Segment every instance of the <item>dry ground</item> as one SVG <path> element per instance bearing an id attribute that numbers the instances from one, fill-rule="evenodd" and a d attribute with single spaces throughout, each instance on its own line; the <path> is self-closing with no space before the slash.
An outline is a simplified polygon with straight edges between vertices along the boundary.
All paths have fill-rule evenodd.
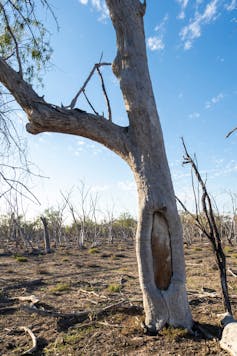
<path id="1" fill-rule="evenodd" d="M 218 339 L 221 331 L 217 314 L 223 312 L 220 293 L 218 274 L 211 251 L 207 244 L 195 244 L 185 249 L 187 270 L 187 280 L 189 299 L 194 319 L 201 323 L 202 327 L 212 335 L 212 339 L 206 339 L 202 336 L 190 336 L 185 330 L 175 329 L 165 329 L 157 336 L 148 336 L 143 334 L 140 326 L 143 319 L 143 313 L 137 271 L 134 248 L 132 244 L 123 245 L 119 244 L 101 246 L 93 250 L 85 249 L 81 251 L 62 248 L 48 255 L 29 255 L 22 259 L 13 255 L 0 254 L 1 285 L 0 304 L 0 355 L 20 355 L 31 347 L 31 336 L 18 329 L 21 325 L 31 329 L 37 338 L 38 342 L 38 348 L 34 355 L 60 355 L 64 356 L 77 355 L 186 355 L 226 355 L 219 347 Z M 41 314 L 33 312 L 29 302 L 18 301 L 17 297 L 33 295 L 40 299 L 36 311 L 40 309 Z M 233 308 L 237 312 L 237 279 L 229 274 Z M 236 248 L 227 248 L 228 263 L 233 271 L 237 271 L 237 254 Z M 90 311 L 83 322 L 73 312 Z"/>

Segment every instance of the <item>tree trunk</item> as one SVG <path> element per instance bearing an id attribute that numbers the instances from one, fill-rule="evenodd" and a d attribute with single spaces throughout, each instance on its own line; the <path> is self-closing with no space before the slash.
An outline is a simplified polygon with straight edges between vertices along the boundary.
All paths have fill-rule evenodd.
<path id="1" fill-rule="evenodd" d="M 139 218 L 136 239 L 136 249 L 140 283 L 143 294 L 143 300 L 146 319 L 145 323 L 149 331 L 153 333 L 159 330 L 166 324 L 183 327 L 191 330 L 192 324 L 192 319 L 188 303 L 185 285 L 185 272 L 183 248 L 182 233 L 182 229 L 174 199 L 173 191 L 168 189 L 164 181 L 159 179 L 159 174 L 156 174 L 157 182 L 149 183 L 144 188 L 144 180 L 140 178 L 142 186 L 137 181 L 139 194 Z"/>
<path id="2" fill-rule="evenodd" d="M 146 317 L 146 325 L 150 331 L 154 332 L 160 329 L 167 323 L 174 326 L 180 326 L 190 329 L 192 325 L 192 319 L 188 303 L 185 285 L 185 271 L 181 222 L 178 215 L 174 193 L 165 151 L 162 132 L 149 74 L 147 62 L 143 21 L 145 6 L 140 1 L 124 0 L 119 2 L 115 0 L 106 0 L 117 36 L 117 55 L 113 64 L 113 71 L 119 80 L 125 103 L 130 123 L 128 130 L 131 144 L 130 149 L 130 154 L 127 161 L 133 171 L 137 186 L 139 202 L 139 218 L 136 239 L 138 267 Z"/>
<path id="3" fill-rule="evenodd" d="M 50 244 L 50 240 L 48 228 L 48 223 L 46 217 L 41 216 L 40 218 L 42 222 L 44 229 L 44 237 L 45 253 L 47 254 L 51 252 Z"/>

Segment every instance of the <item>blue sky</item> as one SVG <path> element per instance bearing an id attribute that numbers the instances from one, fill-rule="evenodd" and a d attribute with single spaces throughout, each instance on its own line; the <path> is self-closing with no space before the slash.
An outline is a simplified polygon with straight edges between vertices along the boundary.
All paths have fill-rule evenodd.
<path id="1" fill-rule="evenodd" d="M 186 143 L 191 153 L 196 153 L 200 170 L 207 178 L 208 187 L 217 201 L 220 211 L 230 209 L 228 202 L 228 190 L 237 193 L 237 135 L 233 134 L 229 139 L 224 139 L 227 132 L 237 125 L 237 0 L 148 0 L 145 24 L 148 58 L 153 86 L 165 139 L 167 153 L 176 193 L 188 206 L 192 205 L 190 169 L 182 166 L 182 149 L 180 137 L 184 137 Z M 49 177 L 48 179 L 31 179 L 30 186 L 43 204 L 39 207 L 26 203 L 26 213 L 30 215 L 39 213 L 47 207 L 56 206 L 61 201 L 60 190 L 68 191 L 82 180 L 95 192 L 99 193 L 99 209 L 104 210 L 113 205 L 116 214 L 122 211 L 129 211 L 135 216 L 137 208 L 136 190 L 132 175 L 126 164 L 113 153 L 98 144 L 83 138 L 56 134 L 45 133 L 34 137 L 26 134 L 30 159 L 39 167 L 42 174 Z M 48 71 L 43 76 L 44 88 L 38 88 L 49 102 L 67 105 L 84 82 L 94 64 L 99 61 L 102 51 L 104 60 L 112 62 L 116 52 L 115 35 L 104 2 L 100 0 L 51 0 L 60 28 L 59 33 L 49 13 L 44 19 L 46 25 L 52 34 L 51 41 L 54 52 Z M 114 121 L 122 126 L 127 124 L 126 114 L 118 84 L 110 68 L 104 68 L 103 73 L 111 101 Z M 88 86 L 87 93 L 99 113 L 107 111 L 96 75 Z M 79 108 L 90 111 L 85 101 L 81 96 L 76 104 Z M 79 198 L 75 195 L 74 200 L 76 205 Z"/>

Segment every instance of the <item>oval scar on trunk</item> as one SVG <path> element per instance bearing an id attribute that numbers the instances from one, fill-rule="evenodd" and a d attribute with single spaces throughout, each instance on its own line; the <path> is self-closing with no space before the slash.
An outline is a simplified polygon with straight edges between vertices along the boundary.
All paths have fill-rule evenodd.
<path id="1" fill-rule="evenodd" d="M 153 263 L 154 277 L 156 285 L 159 289 L 164 290 L 168 289 L 171 280 L 172 274 L 172 261 L 171 246 L 170 235 L 167 221 L 163 214 L 159 212 L 155 212 L 153 216 L 152 236 L 151 237 Z"/>

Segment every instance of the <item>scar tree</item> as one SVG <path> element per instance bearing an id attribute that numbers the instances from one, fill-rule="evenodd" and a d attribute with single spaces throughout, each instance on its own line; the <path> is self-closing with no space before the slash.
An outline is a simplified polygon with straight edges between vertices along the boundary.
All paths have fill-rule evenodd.
<path id="1" fill-rule="evenodd" d="M 9 0 L 1 3 L 1 15 L 5 22 L 5 30 L 4 35 L 9 37 L 9 49 L 6 54 L 2 51 L 0 61 L 0 81 L 9 91 L 28 116 L 29 121 L 26 128 L 29 133 L 36 134 L 43 132 L 57 132 L 83 136 L 99 142 L 113 151 L 126 161 L 133 172 L 137 187 L 139 206 L 139 218 L 136 237 L 136 246 L 140 283 L 143 294 L 143 299 L 146 318 L 145 322 L 147 330 L 151 332 L 156 332 L 166 324 L 188 328 L 192 328 L 192 319 L 187 299 L 185 284 L 185 273 L 182 234 L 182 229 L 178 213 L 169 169 L 167 161 L 161 128 L 148 68 L 143 20 L 146 8 L 146 2 L 137 0 L 106 0 L 112 22 L 116 33 L 117 43 L 117 54 L 112 64 L 112 69 L 120 84 L 129 121 L 129 127 L 122 127 L 113 123 L 108 97 L 101 78 L 103 91 L 106 99 L 108 110 L 108 118 L 102 117 L 92 108 L 93 114 L 73 109 L 78 96 L 85 91 L 85 87 L 79 91 L 68 107 L 61 107 L 49 103 L 39 96 L 29 83 L 29 77 L 22 57 L 20 44 L 24 36 L 14 18 L 14 14 L 18 11 L 24 27 L 31 35 L 31 42 L 29 46 L 33 59 L 42 64 L 49 49 L 44 39 L 45 34 L 40 25 L 33 29 L 34 23 L 29 22 L 25 17 L 28 10 L 28 16 L 33 16 L 26 6 L 34 8 L 34 2 L 19 1 L 13 2 Z M 93 70 L 101 74 L 99 69 L 102 63 L 98 63 Z M 35 31 L 39 31 L 39 37 L 35 38 Z M 41 2 L 47 6 L 46 1 Z M 20 7 L 15 8 L 15 4 Z"/>

